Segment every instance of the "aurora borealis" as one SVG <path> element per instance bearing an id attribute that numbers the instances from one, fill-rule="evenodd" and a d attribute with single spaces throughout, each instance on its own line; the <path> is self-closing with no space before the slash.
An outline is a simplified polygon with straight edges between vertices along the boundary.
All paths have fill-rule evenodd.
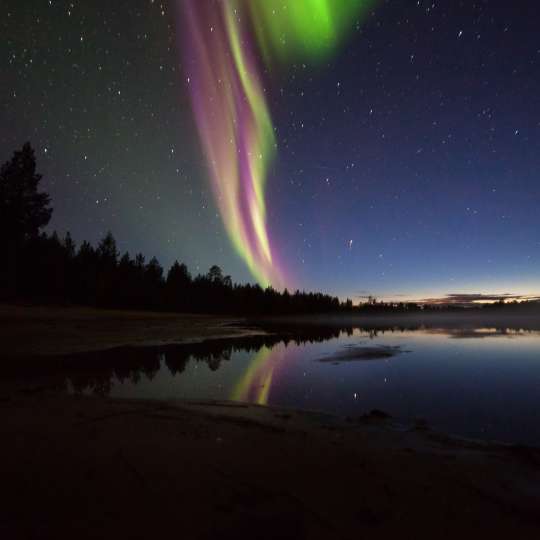
<path id="1" fill-rule="evenodd" d="M 277 262 L 266 223 L 265 187 L 269 162 L 273 160 L 277 144 L 261 77 L 260 55 L 270 64 L 275 59 L 286 62 L 293 58 L 322 60 L 352 28 L 351 17 L 359 17 L 368 0 L 300 0 L 253 2 L 246 0 L 233 0 L 226 2 L 194 2 L 190 0 L 180 0 L 184 15 L 183 48 L 188 73 L 187 78 L 200 136 L 207 158 L 215 195 L 228 234 L 236 250 L 246 263 L 252 274 L 262 286 L 284 287 L 286 283 L 283 270 Z"/>
<path id="2" fill-rule="evenodd" d="M 34 144 L 44 189 L 52 195 L 54 214 L 49 230 L 70 231 L 78 244 L 86 238 L 94 244 L 111 229 L 121 251 L 156 256 L 166 269 L 178 258 L 196 275 L 216 264 L 235 281 L 269 283 L 294 289 L 319 290 L 357 301 L 371 295 L 382 299 L 509 298 L 523 298 L 540 293 L 539 181 L 540 157 L 540 56 L 535 15 L 538 5 L 530 0 L 516 4 L 495 0 L 480 2 L 382 0 L 374 2 L 320 0 L 228 2 L 213 0 L 129 0 L 84 2 L 80 0 L 5 0 L 2 4 L 2 61 L 0 144 L 3 162 L 28 139 Z"/>
<path id="3" fill-rule="evenodd" d="M 211 172 L 216 199 L 228 233 L 237 251 L 243 258 L 254 276 L 265 285 L 282 282 L 273 258 L 266 223 L 264 188 L 267 165 L 273 156 L 275 144 L 272 126 L 253 56 L 249 48 L 241 45 L 242 30 L 231 4 L 224 3 L 219 7 L 204 3 L 183 2 L 186 19 L 186 54 L 194 68 L 188 77 L 195 115 Z"/>
<path id="4" fill-rule="evenodd" d="M 242 17 L 242 11 L 250 16 L 252 32 L 256 38 L 266 64 L 272 65 L 276 62 L 287 64 L 298 61 L 313 60 L 319 62 L 327 60 L 337 47 L 363 20 L 369 8 L 375 4 L 377 0 L 272 0 L 260 2 L 245 0 L 227 3 L 233 11 Z"/>

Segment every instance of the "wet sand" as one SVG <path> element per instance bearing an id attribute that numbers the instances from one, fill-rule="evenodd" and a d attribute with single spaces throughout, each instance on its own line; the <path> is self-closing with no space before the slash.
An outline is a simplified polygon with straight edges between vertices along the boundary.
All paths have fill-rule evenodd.
<path id="1" fill-rule="evenodd" d="M 396 538 L 450 538 L 486 535 L 536 538 L 540 530 L 540 453 L 534 450 L 452 439 L 421 429 L 404 429 L 392 425 L 375 413 L 374 418 L 345 422 L 322 415 L 227 403 L 205 403 L 129 401 L 59 395 L 40 388 L 0 396 L 0 457 L 3 498 L 0 521 L 1 538 L 140 538 L 176 536 L 189 539 L 226 538 Z"/>
<path id="2" fill-rule="evenodd" d="M 82 307 L 65 307 L 4 305 L 0 304 L 0 341 L 2 345 L 2 357 L 21 357 L 69 354 L 108 349 L 125 346 L 167 345 L 210 338 L 231 337 L 238 337 L 258 333 L 243 326 L 245 321 L 239 318 L 184 314 L 144 312 L 115 310 L 105 310 Z"/>

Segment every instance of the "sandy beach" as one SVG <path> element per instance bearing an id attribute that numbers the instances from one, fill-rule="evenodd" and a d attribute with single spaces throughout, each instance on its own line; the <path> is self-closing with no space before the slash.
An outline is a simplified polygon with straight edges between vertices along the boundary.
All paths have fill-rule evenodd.
<path id="1" fill-rule="evenodd" d="M 322 415 L 227 403 L 140 402 L 63 396 L 38 389 L 16 394 L 2 393 L 0 411 L 2 482 L 5 495 L 0 526 L 2 538 L 144 538 L 175 534 L 188 538 L 378 538 L 454 538 L 470 534 L 511 535 L 515 538 L 535 538 L 540 530 L 538 503 L 540 495 L 540 452 L 533 450 L 452 439 L 418 428 L 398 428 L 376 418 L 364 418 L 348 423 Z"/>
<path id="2" fill-rule="evenodd" d="M 241 318 L 209 316 L 202 315 L 95 309 L 84 307 L 67 307 L 4 305 L 0 304 L 0 337 L 2 341 L 2 356 L 19 357 L 60 355 L 108 349 L 125 346 L 142 346 L 163 345 L 221 337 L 239 337 L 259 333 L 244 326 L 245 320 Z"/>

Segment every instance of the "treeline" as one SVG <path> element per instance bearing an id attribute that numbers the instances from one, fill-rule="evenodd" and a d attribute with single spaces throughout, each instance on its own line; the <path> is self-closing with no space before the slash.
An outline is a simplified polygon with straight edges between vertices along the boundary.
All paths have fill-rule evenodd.
<path id="1" fill-rule="evenodd" d="M 540 301 L 536 300 L 501 300 L 490 303 L 464 304 L 457 304 L 431 303 L 421 304 L 414 302 L 382 302 L 373 298 L 368 301 L 352 308 L 355 314 L 368 316 L 380 314 L 397 313 L 460 313 L 471 312 L 494 313 L 504 312 L 506 314 L 535 314 L 540 313 Z"/>
<path id="2" fill-rule="evenodd" d="M 175 262 L 166 273 L 155 257 L 147 261 L 141 253 L 132 258 L 128 253 L 120 255 L 113 235 L 109 232 L 95 247 L 85 241 L 78 248 L 68 233 L 63 239 L 55 233 L 49 235 L 40 231 L 49 223 L 53 212 L 49 195 L 38 190 L 42 176 L 36 172 L 35 152 L 27 142 L 0 170 L 0 241 L 3 248 L 3 259 L 0 263 L 0 300 L 25 300 L 41 302 L 67 303 L 108 308 L 116 308 L 252 315 L 308 314 L 342 312 L 366 315 L 443 311 L 500 310 L 507 312 L 531 312 L 540 310 L 539 302 L 498 303 L 476 308 L 457 306 L 422 305 L 414 303 L 382 303 L 371 297 L 364 303 L 354 307 L 351 299 L 341 303 L 338 298 L 320 293 L 278 291 L 249 284 L 234 284 L 229 276 L 225 276 L 219 266 L 212 266 L 207 273 L 192 276 L 185 264 Z"/>
<path id="3" fill-rule="evenodd" d="M 40 231 L 50 222 L 52 214 L 50 196 L 38 190 L 41 177 L 36 171 L 35 153 L 28 142 L 0 169 L 0 238 L 5 248 L 6 258 L 0 266 L 0 299 L 18 299 L 42 302 L 59 302 L 110 308 L 118 308 L 240 314 L 288 314 L 333 312 L 352 308 L 352 301 L 341 303 L 337 298 L 319 293 L 278 291 L 250 284 L 242 285 L 234 284 L 229 276 L 224 276 L 219 266 L 212 266 L 206 274 L 192 276 L 185 264 L 175 262 L 166 274 L 156 258 L 147 261 L 141 253 L 132 258 L 127 252 L 120 257 L 114 237 L 110 232 L 95 247 L 85 241 L 78 248 L 68 233 L 62 240 L 56 233 L 49 235 Z"/>
<path id="4" fill-rule="evenodd" d="M 127 252 L 120 257 L 113 234 L 109 233 L 94 247 L 86 241 L 77 248 L 69 234 L 61 239 L 54 233 L 50 235 L 41 234 L 25 242 L 19 258 L 20 262 L 17 278 L 17 297 L 46 302 L 61 302 L 107 308 L 116 308 L 209 313 L 252 314 L 285 314 L 330 312 L 347 308 L 337 298 L 317 293 L 296 292 L 292 295 L 286 290 L 280 293 L 271 288 L 263 289 L 258 285 L 244 284 L 234 284 L 229 276 L 224 276 L 219 266 L 212 266 L 207 273 L 192 276 L 185 264 L 175 262 L 166 274 L 155 256 L 147 262 L 141 253 L 132 258 Z"/>

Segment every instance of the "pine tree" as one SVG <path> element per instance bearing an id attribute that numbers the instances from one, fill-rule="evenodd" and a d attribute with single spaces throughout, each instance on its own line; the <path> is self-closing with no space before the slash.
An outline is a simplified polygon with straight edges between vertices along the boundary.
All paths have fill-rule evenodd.
<path id="1" fill-rule="evenodd" d="M 49 194 L 37 192 L 42 175 L 36 173 L 36 165 L 35 154 L 30 143 L 26 143 L 20 151 L 16 151 L 11 160 L 5 163 L 0 170 L 0 222 L 2 235 L 11 237 L 18 244 L 38 235 L 40 229 L 48 224 L 51 218 L 52 211 Z"/>
<path id="2" fill-rule="evenodd" d="M 5 163 L 0 169 L 0 239 L 5 258 L 0 267 L 0 297 L 9 297 L 17 294 L 17 282 L 18 268 L 25 243 L 39 236 L 39 231 L 49 223 L 52 213 L 49 194 L 37 191 L 43 175 L 36 173 L 36 165 L 35 154 L 30 143 L 26 143 L 21 150 L 15 152 L 11 160 Z"/>

